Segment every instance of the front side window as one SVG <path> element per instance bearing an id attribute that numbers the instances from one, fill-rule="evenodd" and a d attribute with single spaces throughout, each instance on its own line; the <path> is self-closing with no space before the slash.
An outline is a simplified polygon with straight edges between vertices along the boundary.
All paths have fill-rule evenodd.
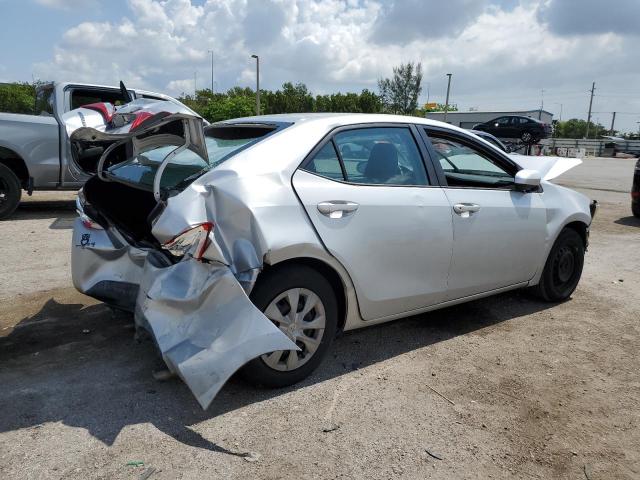
<path id="1" fill-rule="evenodd" d="M 511 188 L 514 184 L 514 176 L 503 166 L 470 143 L 446 134 L 433 131 L 427 132 L 435 151 L 436 159 L 444 172 L 449 187 L 497 188 Z"/>
<path id="2" fill-rule="evenodd" d="M 36 94 L 35 111 L 36 115 L 48 116 L 52 116 L 54 112 L 54 94 L 53 96 L 54 90 L 53 86 L 46 86 L 37 90 Z"/>
<path id="3" fill-rule="evenodd" d="M 507 126 L 509 123 L 509 117 L 502 117 L 495 120 L 495 123 L 500 126 Z"/>

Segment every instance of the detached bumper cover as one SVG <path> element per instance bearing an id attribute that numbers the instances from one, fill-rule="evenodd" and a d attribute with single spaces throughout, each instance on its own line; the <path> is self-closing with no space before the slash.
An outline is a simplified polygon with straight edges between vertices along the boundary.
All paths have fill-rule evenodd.
<path id="1" fill-rule="evenodd" d="M 72 267 L 73 283 L 78 290 L 115 306 L 135 312 L 135 322 L 152 335 L 168 367 L 186 383 L 205 410 L 231 375 L 250 360 L 272 351 L 299 349 L 296 345 L 253 305 L 236 277 L 229 267 L 220 263 L 204 263 L 189 258 L 173 265 L 158 252 L 136 249 L 105 230 L 87 229 L 78 218 L 74 225 L 72 252 Z"/>
<path id="2" fill-rule="evenodd" d="M 208 264 L 193 260 L 185 260 L 170 266 L 163 266 L 157 255 L 149 254 L 145 264 L 135 309 L 135 323 L 152 334 L 163 357 L 170 370 L 180 376 L 190 389 L 202 407 L 206 409 L 231 375 L 250 360 L 267 353 L 279 350 L 297 350 L 297 346 L 254 306 L 229 268 L 223 265 Z"/>

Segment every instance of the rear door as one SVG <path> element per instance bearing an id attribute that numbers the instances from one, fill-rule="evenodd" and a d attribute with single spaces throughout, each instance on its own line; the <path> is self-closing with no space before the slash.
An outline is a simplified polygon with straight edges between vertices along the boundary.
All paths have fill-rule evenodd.
<path id="1" fill-rule="evenodd" d="M 293 185 L 322 241 L 330 253 L 336 257 L 348 271 L 354 284 L 363 320 L 372 320 L 421 308 L 444 300 L 452 246 L 452 215 L 448 200 L 441 187 L 433 185 L 434 172 L 428 177 L 421 152 L 426 151 L 416 143 L 417 131 L 412 126 L 396 125 L 362 126 L 338 129 L 314 149 L 293 177 Z"/>
<path id="2" fill-rule="evenodd" d="M 441 175 L 453 215 L 454 240 L 447 299 L 451 300 L 518 284 L 529 281 L 541 266 L 538 261 L 543 255 L 546 233 L 546 210 L 540 193 L 523 193 L 515 189 L 514 176 L 519 168 L 510 160 L 470 137 L 450 130 L 427 128 L 429 147 L 433 151 L 434 165 Z"/>

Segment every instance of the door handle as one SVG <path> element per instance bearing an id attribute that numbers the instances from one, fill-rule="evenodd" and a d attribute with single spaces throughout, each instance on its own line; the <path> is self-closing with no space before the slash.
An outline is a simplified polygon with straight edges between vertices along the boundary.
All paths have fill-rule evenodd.
<path id="1" fill-rule="evenodd" d="M 480 205 L 471 203 L 459 203 L 452 206 L 455 213 L 463 217 L 469 217 L 473 213 L 477 213 L 480 209 Z"/>
<path id="2" fill-rule="evenodd" d="M 354 212 L 358 209 L 359 205 L 358 203 L 345 201 L 326 201 L 320 203 L 317 205 L 318 211 L 322 214 L 331 218 L 341 218 Z"/>

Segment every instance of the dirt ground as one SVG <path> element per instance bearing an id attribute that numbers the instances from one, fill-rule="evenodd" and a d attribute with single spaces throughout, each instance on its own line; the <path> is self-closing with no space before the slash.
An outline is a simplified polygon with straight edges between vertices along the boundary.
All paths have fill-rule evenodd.
<path id="1" fill-rule="evenodd" d="M 0 290 L 0 479 L 99 478 L 109 479 L 276 478 L 314 479 L 345 478 L 497 478 L 640 479 L 640 293 L 640 221 L 630 216 L 628 189 L 634 162 L 611 169 L 593 160 L 580 167 L 576 176 L 564 176 L 559 182 L 577 187 L 602 202 L 594 223 L 582 281 L 572 299 L 562 304 L 544 304 L 521 292 L 514 292 L 342 335 L 337 339 L 329 357 L 310 379 L 282 391 L 258 389 L 232 378 L 207 412 L 202 410 L 180 380 L 158 383 L 150 375 L 158 360 L 150 343 L 135 343 L 131 318 L 113 314 L 103 305 L 74 291 L 69 274 L 70 222 L 74 215 L 73 194 L 40 194 L 21 207 L 13 220 L 0 223 L 0 244 L 2 248 Z M 590 172 L 609 172 L 606 180 L 594 180 Z"/>

